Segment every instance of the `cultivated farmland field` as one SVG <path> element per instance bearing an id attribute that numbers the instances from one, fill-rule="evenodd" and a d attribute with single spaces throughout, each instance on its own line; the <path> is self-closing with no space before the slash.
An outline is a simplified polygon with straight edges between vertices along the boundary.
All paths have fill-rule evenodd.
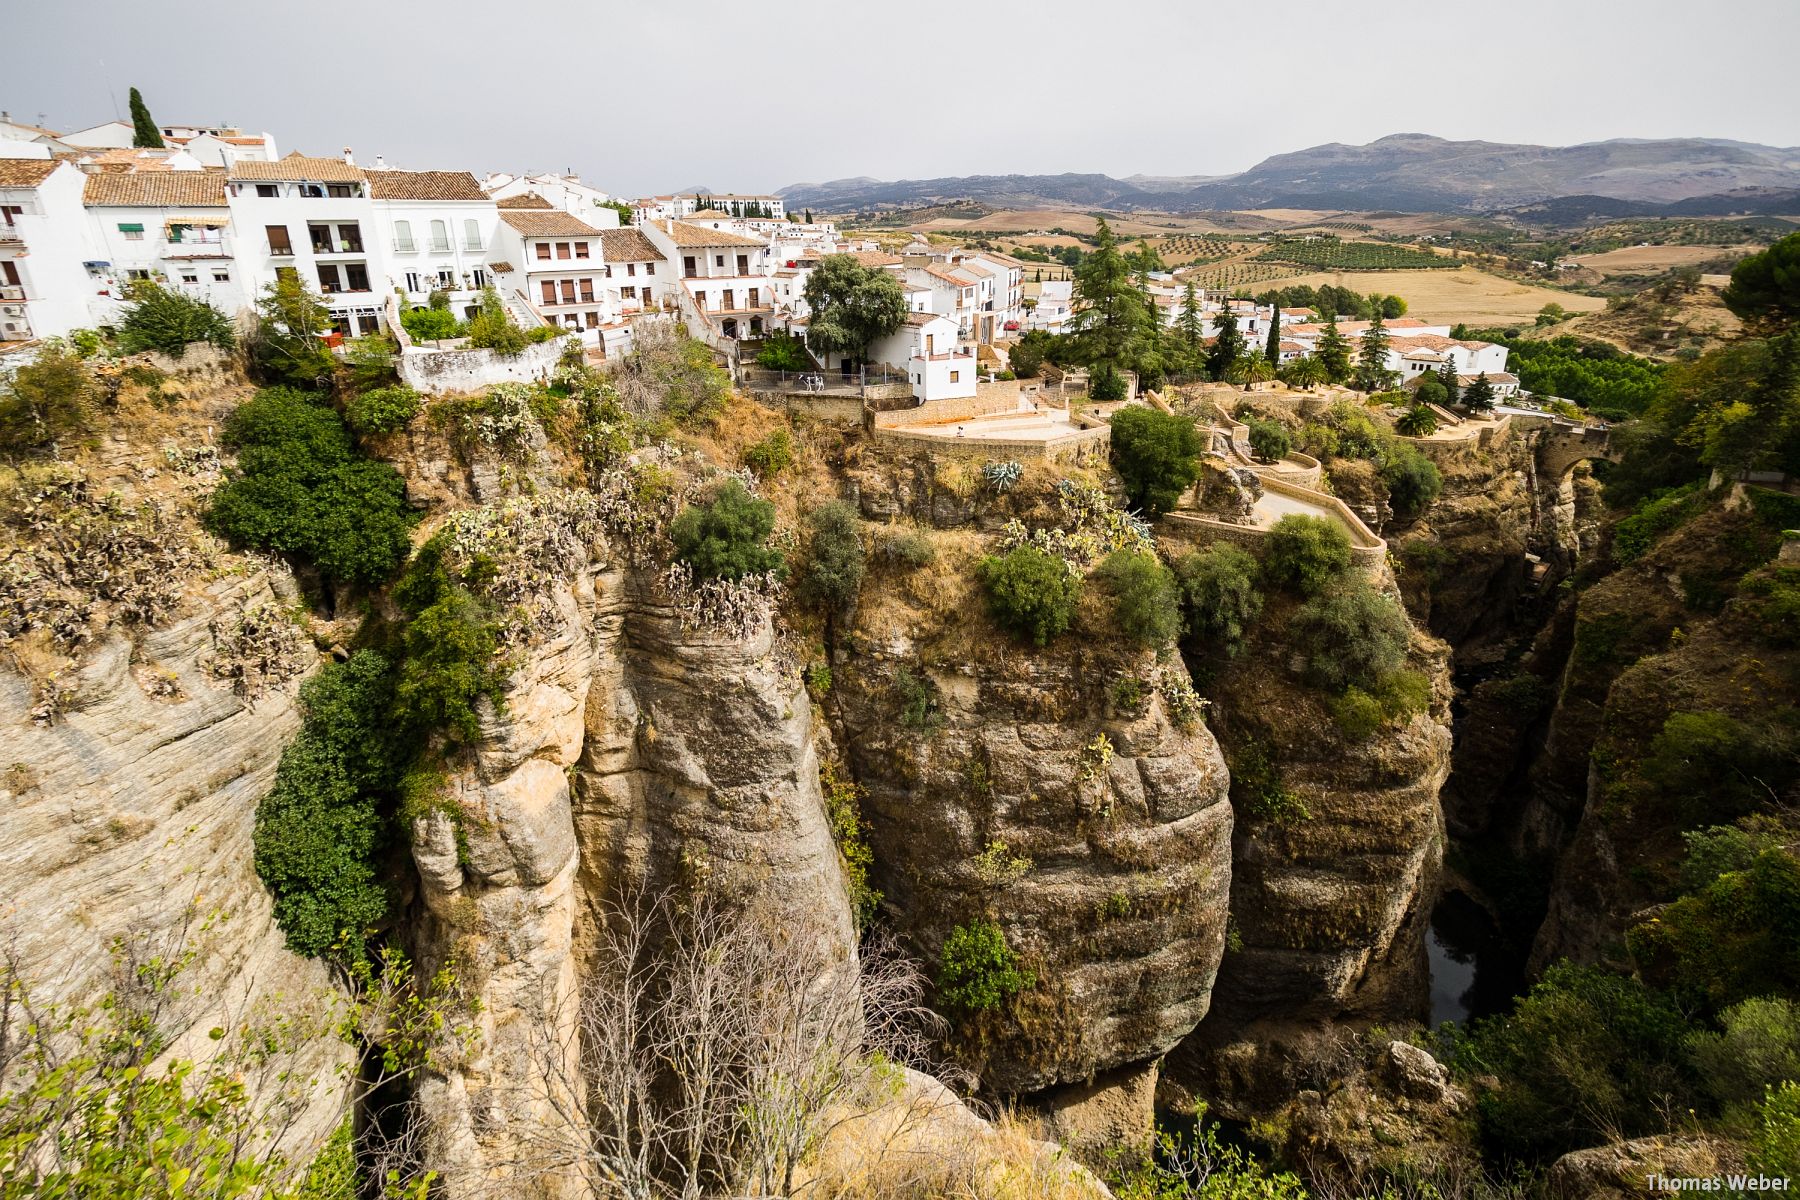
<path id="1" fill-rule="evenodd" d="M 1576 256 L 1575 261 L 1606 276 L 1651 274 L 1675 268 L 1703 263 L 1729 256 L 1743 256 L 1762 248 L 1754 245 L 1715 246 L 1705 245 L 1648 245 L 1627 247 L 1597 254 Z"/>
<path id="2" fill-rule="evenodd" d="M 1431 321 L 1465 322 L 1473 326 L 1490 326 L 1529 322 L 1545 304 L 1555 302 L 1574 313 L 1605 309 L 1604 299 L 1512 281 L 1466 266 L 1451 270 L 1368 272 L 1321 272 L 1282 278 L 1281 285 L 1338 285 L 1360 292 L 1398 295 L 1408 302 L 1408 315 Z"/>
<path id="3" fill-rule="evenodd" d="M 1281 262 L 1322 269 L 1351 270 L 1454 269 L 1456 259 L 1411 246 L 1377 242 L 1343 241 L 1332 238 L 1282 241 L 1254 255 L 1257 261 Z"/>

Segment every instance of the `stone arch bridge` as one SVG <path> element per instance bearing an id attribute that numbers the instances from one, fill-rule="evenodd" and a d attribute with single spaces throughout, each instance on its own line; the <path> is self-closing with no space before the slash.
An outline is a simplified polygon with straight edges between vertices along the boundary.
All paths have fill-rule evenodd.
<path id="1" fill-rule="evenodd" d="M 1611 442 L 1611 427 L 1583 425 L 1575 422 L 1558 419 L 1543 425 L 1535 449 L 1540 473 L 1548 478 L 1561 480 L 1579 461 L 1597 459 L 1616 462 L 1622 459 L 1624 453 Z"/>

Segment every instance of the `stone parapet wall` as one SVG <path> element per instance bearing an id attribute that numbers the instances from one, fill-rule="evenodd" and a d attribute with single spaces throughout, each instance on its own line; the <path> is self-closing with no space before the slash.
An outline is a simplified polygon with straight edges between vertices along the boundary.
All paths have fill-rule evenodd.
<path id="1" fill-rule="evenodd" d="M 1071 464 L 1101 463 L 1105 461 L 1110 443 L 1110 427 L 1101 425 L 1050 438 L 946 437 L 916 432 L 903 427 L 873 426 L 870 431 L 875 444 L 927 450 L 934 456 L 991 459 L 1034 459 Z"/>

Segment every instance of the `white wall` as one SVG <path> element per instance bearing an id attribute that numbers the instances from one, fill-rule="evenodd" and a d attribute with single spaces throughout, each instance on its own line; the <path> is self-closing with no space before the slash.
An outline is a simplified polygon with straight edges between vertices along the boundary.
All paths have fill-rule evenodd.
<path id="1" fill-rule="evenodd" d="M 228 207 L 167 208 L 144 206 L 95 206 L 87 209 L 95 258 L 108 262 L 114 301 L 122 299 L 133 271 L 149 271 L 170 289 L 207 302 L 229 315 L 235 315 L 253 303 L 250 281 L 235 259 L 238 238 L 231 227 L 219 228 L 210 223 L 231 219 Z M 181 243 L 168 241 L 167 226 L 170 222 L 189 223 L 192 227 Z M 119 229 L 121 225 L 142 225 L 142 236 L 134 238 Z"/>
<path id="2" fill-rule="evenodd" d="M 386 300 L 389 272 L 383 253 L 383 240 L 377 235 L 375 212 L 364 182 L 352 185 L 364 194 L 348 197 L 308 197 L 300 195 L 298 183 L 276 182 L 277 197 L 258 197 L 254 180 L 229 184 L 230 204 L 241 269 L 245 269 L 253 298 L 275 280 L 277 267 L 293 266 L 310 289 L 321 292 L 320 265 L 335 265 L 342 281 L 347 264 L 362 263 L 368 278 L 368 289 L 321 295 L 326 306 L 336 316 L 349 318 L 352 333 L 379 323 L 379 311 Z M 339 243 L 339 227 L 354 224 L 360 230 L 362 252 L 314 254 L 309 229 L 312 224 L 331 225 L 334 249 Z M 294 254 L 279 257 L 269 253 L 266 226 L 285 225 Z"/>
<path id="3" fill-rule="evenodd" d="M 491 255 L 500 225 L 497 208 L 491 200 L 443 201 L 374 200 L 372 204 L 377 238 L 382 242 L 382 258 L 385 264 L 384 291 L 403 290 L 414 303 L 422 303 L 433 289 L 444 286 L 439 277 L 447 274 L 452 307 L 461 315 L 464 309 L 478 301 L 483 283 L 496 284 L 486 265 L 498 256 Z M 448 236 L 443 250 L 434 247 L 433 221 L 441 221 Z M 468 225 L 474 222 L 474 244 L 470 243 Z M 404 221 L 408 239 L 402 240 L 399 226 Z"/>
<path id="4" fill-rule="evenodd" d="M 89 305 L 106 283 L 92 276 L 83 264 L 98 257 L 92 245 L 82 199 L 86 176 L 65 161 L 34 189 L 0 189 L 0 204 L 19 206 L 25 210 L 13 220 L 16 240 L 0 241 L 0 259 L 11 263 L 21 278 L 18 293 L 1 279 L 0 306 L 0 341 L 60 336 L 95 323 Z"/>

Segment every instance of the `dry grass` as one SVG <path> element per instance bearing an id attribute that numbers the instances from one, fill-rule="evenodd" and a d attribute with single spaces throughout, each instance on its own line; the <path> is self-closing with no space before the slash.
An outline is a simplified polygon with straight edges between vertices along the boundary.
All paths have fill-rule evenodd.
<path id="1" fill-rule="evenodd" d="M 1371 272 L 1320 272 L 1281 279 L 1280 286 L 1343 286 L 1359 292 L 1400 295 L 1408 303 L 1408 316 L 1441 323 L 1465 322 L 1473 326 L 1510 324 L 1534 316 L 1547 304 L 1554 302 L 1573 312 L 1598 311 L 1606 305 L 1603 299 L 1512 281 L 1468 266 L 1454 269 Z"/>
<path id="2" fill-rule="evenodd" d="M 1578 256 L 1574 261 L 1605 276 L 1647 274 L 1708 262 L 1730 255 L 1741 257 L 1764 248 L 1753 245 L 1649 245 L 1626 247 L 1598 254 Z"/>

